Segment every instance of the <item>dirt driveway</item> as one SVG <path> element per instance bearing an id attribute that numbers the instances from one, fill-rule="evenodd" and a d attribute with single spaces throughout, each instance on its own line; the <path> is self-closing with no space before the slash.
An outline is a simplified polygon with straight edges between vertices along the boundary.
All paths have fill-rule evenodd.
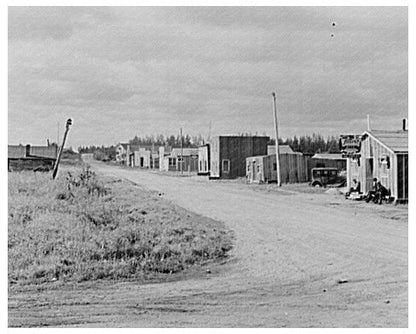
<path id="1" fill-rule="evenodd" d="M 189 210 L 224 222 L 235 233 L 235 243 L 230 264 L 211 268 L 212 273 L 180 281 L 158 284 L 138 285 L 133 282 L 110 284 L 104 282 L 97 293 L 97 287 L 67 288 L 61 293 L 65 303 L 56 306 L 55 310 L 38 310 L 39 314 L 66 315 L 66 320 L 55 325 L 118 327 L 408 327 L 408 282 L 407 207 L 382 206 L 346 201 L 342 197 L 325 194 L 313 195 L 282 190 L 268 193 L 254 190 L 248 185 L 229 182 L 208 181 L 205 177 L 177 177 L 165 176 L 152 172 L 124 169 L 96 163 L 92 166 L 100 173 L 130 180 L 147 188 L 160 191 L 165 198 Z"/>

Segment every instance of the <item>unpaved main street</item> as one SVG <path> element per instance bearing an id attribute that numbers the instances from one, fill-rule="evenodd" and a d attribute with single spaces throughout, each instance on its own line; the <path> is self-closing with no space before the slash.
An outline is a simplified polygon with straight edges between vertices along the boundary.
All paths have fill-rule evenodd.
<path id="1" fill-rule="evenodd" d="M 126 179 L 150 189 L 159 191 L 163 197 L 191 211 L 222 221 L 235 233 L 235 244 L 229 264 L 210 268 L 212 272 L 184 280 L 158 284 L 138 285 L 133 282 L 104 284 L 98 292 L 96 288 L 68 289 L 62 292 L 62 297 L 69 306 L 62 302 L 53 309 L 33 311 L 33 315 L 40 314 L 60 317 L 66 321 L 57 321 L 55 325 L 87 326 L 160 327 L 408 327 L 407 223 L 407 207 L 383 206 L 346 201 L 340 196 L 325 194 L 307 194 L 281 190 L 274 192 L 255 191 L 253 186 L 231 182 L 208 181 L 206 177 L 173 177 L 145 171 L 124 169 L 93 162 L 93 168 L 103 174 Z"/>

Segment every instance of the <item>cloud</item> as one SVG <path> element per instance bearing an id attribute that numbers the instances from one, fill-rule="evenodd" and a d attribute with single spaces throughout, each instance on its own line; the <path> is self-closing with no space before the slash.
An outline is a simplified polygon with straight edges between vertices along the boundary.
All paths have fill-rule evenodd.
<path id="1" fill-rule="evenodd" d="M 205 132 L 210 121 L 214 121 L 213 130 L 228 132 L 269 132 L 273 130 L 271 111 L 271 92 L 277 90 L 282 133 L 332 131 L 331 124 L 338 133 L 349 124 L 360 124 L 369 112 L 390 126 L 392 115 L 407 115 L 407 8 L 335 7 L 201 7 L 9 7 L 9 136 L 11 141 L 33 141 L 32 137 L 42 142 L 46 133 L 38 129 L 44 127 L 53 136 L 58 121 L 70 116 L 75 119 L 73 144 L 77 145 L 118 141 L 117 137 L 173 131 L 185 124 L 192 133 Z M 334 38 L 329 37 L 334 29 Z"/>

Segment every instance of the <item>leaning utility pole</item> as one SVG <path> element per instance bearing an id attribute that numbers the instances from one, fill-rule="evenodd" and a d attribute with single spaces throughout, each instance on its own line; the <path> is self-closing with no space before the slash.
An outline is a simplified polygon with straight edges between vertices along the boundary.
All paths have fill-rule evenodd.
<path id="1" fill-rule="evenodd" d="M 69 126 L 72 125 L 72 120 L 70 119 L 68 119 L 66 123 L 66 128 L 63 139 L 62 144 L 58 153 L 58 155 L 55 164 L 52 176 L 53 178 L 54 179 L 55 179 L 58 171 L 58 168 L 61 157 L 64 147 L 69 129 Z"/>
<path id="2" fill-rule="evenodd" d="M 277 114 L 276 99 L 276 95 L 274 91 L 272 94 L 273 98 L 273 102 L 274 120 L 275 128 L 276 142 L 275 146 L 276 152 L 276 166 L 277 180 L 277 184 L 280 188 L 281 184 L 280 165 L 279 149 L 278 134 L 278 125 Z"/>

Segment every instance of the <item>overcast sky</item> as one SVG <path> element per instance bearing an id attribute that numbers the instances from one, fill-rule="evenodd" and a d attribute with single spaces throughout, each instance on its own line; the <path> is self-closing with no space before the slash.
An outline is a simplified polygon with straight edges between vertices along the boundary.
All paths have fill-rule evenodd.
<path id="1" fill-rule="evenodd" d="M 366 129 L 366 115 L 370 114 L 372 126 L 378 129 L 400 129 L 402 118 L 407 117 L 408 20 L 407 7 L 123 7 L 9 7 L 9 88 L 8 131 L 10 144 L 44 144 L 48 138 L 56 142 L 58 121 L 62 137 L 65 120 L 70 117 L 75 121 L 69 135 L 68 145 L 113 144 L 130 139 L 135 135 L 177 134 L 181 126 L 186 134 L 207 136 L 212 121 L 212 134 L 233 134 L 248 132 L 274 136 L 271 92 L 277 90 L 280 136 L 285 137 L 316 132 L 326 135 L 354 132 L 359 133 Z"/>

